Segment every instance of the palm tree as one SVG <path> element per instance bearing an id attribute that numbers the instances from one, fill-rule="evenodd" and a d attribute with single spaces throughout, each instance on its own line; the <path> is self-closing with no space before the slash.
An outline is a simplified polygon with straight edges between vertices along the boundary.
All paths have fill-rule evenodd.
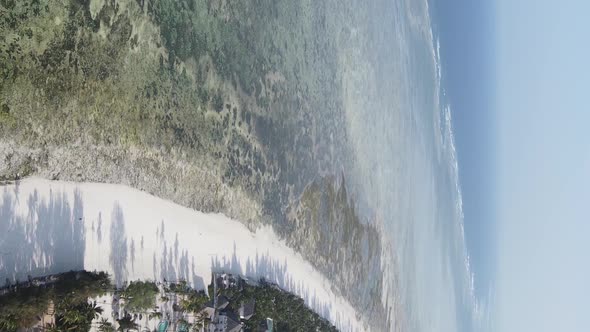
<path id="1" fill-rule="evenodd" d="M 81 311 L 75 310 L 68 310 L 63 314 L 62 319 L 63 323 L 67 326 L 75 327 L 79 324 L 85 321 L 85 316 Z"/>
<path id="2" fill-rule="evenodd" d="M 188 312 L 197 313 L 201 310 L 208 299 L 204 296 L 199 294 L 190 294 L 190 295 L 180 301 L 180 305 L 182 309 Z"/>
<path id="3" fill-rule="evenodd" d="M 102 318 L 99 324 L 99 326 L 98 330 L 101 332 L 115 332 L 115 329 L 112 323 L 107 320 L 109 319 L 103 318 Z"/>
<path id="4" fill-rule="evenodd" d="M 97 304 L 95 300 L 93 303 L 87 303 L 83 305 L 82 306 L 81 311 L 83 311 L 84 315 L 91 320 L 92 320 L 99 317 L 103 313 L 103 309 L 99 306 Z"/>
<path id="5" fill-rule="evenodd" d="M 208 316 L 206 312 L 201 312 L 197 314 L 195 318 L 195 322 L 193 326 L 193 331 L 201 331 L 202 328 L 207 327 L 207 321 L 209 317 Z"/>
<path id="6" fill-rule="evenodd" d="M 71 304 L 71 303 L 64 305 L 61 313 L 57 317 L 56 325 L 63 330 L 73 331 L 88 330 L 93 319 L 98 318 L 103 311 L 95 302 L 93 303 L 84 302 L 77 304 Z"/>
<path id="7" fill-rule="evenodd" d="M 133 320 L 132 316 L 128 314 L 121 319 L 117 321 L 119 325 L 119 326 L 118 330 L 123 332 L 128 330 L 131 329 L 136 329 L 138 326 Z"/>
<path id="8" fill-rule="evenodd" d="M 4 331 L 8 331 L 17 330 L 18 327 L 17 320 L 16 316 L 14 314 L 10 314 L 0 318 L 0 330 Z"/>

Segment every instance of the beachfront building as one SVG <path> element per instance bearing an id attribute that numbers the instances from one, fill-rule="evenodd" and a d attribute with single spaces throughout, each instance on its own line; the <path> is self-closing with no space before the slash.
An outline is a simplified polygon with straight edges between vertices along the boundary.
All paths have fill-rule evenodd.
<path id="1" fill-rule="evenodd" d="M 225 311 L 224 312 L 220 312 L 217 316 L 215 321 L 209 324 L 209 328 L 208 332 L 237 332 L 241 331 L 243 327 L 238 318 L 233 312 Z"/>
<path id="2" fill-rule="evenodd" d="M 239 309 L 239 315 L 241 320 L 248 320 L 254 315 L 255 311 L 255 300 L 253 300 L 246 302 L 242 302 L 242 303 Z"/>
<path id="3" fill-rule="evenodd" d="M 225 296 L 222 295 L 217 297 L 217 309 L 220 310 L 224 310 L 229 304 L 229 299 Z"/>

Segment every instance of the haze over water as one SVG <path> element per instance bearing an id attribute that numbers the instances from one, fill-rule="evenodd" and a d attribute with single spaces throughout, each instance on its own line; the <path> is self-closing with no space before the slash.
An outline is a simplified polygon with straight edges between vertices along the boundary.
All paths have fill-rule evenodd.
<path id="1" fill-rule="evenodd" d="M 351 180 L 362 211 L 375 218 L 382 227 L 384 245 L 382 258 L 385 280 L 382 302 L 388 304 L 391 317 L 396 317 L 406 331 L 469 331 L 480 328 L 486 314 L 474 294 L 473 278 L 465 241 L 461 191 L 451 117 L 451 106 L 444 101 L 439 54 L 440 46 L 434 30 L 427 1 L 380 1 L 371 9 L 372 29 L 358 34 L 357 45 L 366 45 L 360 53 L 351 50 L 347 58 L 348 68 L 343 75 L 346 112 L 354 159 Z M 398 301 L 401 307 L 393 308 Z"/>

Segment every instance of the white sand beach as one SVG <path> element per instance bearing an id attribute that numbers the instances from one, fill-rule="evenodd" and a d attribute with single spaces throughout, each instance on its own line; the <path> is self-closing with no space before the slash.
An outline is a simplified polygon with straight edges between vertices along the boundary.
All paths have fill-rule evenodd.
<path id="1" fill-rule="evenodd" d="M 109 272 L 117 284 L 137 279 L 161 281 L 187 280 L 194 288 L 204 288 L 210 281 L 212 271 L 223 271 L 251 277 L 262 277 L 303 298 L 306 304 L 343 331 L 362 331 L 366 329 L 352 306 L 333 291 L 329 280 L 318 272 L 296 252 L 286 246 L 269 227 L 263 227 L 252 233 L 240 223 L 222 215 L 201 213 L 122 185 L 52 181 L 36 178 L 28 178 L 17 183 L 0 187 L 0 281 L 26 280 L 29 275 L 33 277 L 79 269 L 103 271 Z"/>

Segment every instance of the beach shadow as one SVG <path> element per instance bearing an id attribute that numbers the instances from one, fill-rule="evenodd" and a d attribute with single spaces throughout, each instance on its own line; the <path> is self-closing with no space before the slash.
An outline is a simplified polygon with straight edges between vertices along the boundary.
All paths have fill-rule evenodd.
<path id="1" fill-rule="evenodd" d="M 135 243 L 133 239 L 131 239 L 131 242 L 129 250 L 130 250 L 130 256 L 132 271 L 134 271 L 135 263 Z"/>
<path id="2" fill-rule="evenodd" d="M 98 219 L 97 232 L 96 230 L 97 235 L 97 239 L 99 244 L 103 243 L 102 242 L 102 214 L 103 213 L 99 212 Z"/>
<path id="3" fill-rule="evenodd" d="M 113 273 L 114 282 L 117 287 L 119 287 L 127 280 L 127 257 L 128 255 L 127 238 L 125 230 L 125 223 L 123 211 L 118 202 L 115 202 L 113 208 L 111 216 L 110 235 L 110 251 L 109 260 Z"/>
<path id="4" fill-rule="evenodd" d="M 73 203 L 69 200 L 67 194 L 51 190 L 48 199 L 41 198 L 37 191 L 30 194 L 26 197 L 19 196 L 17 200 L 16 192 L 11 193 L 8 185 L 3 190 L 0 206 L 0 280 L 6 280 L 10 283 L 26 280 L 30 277 L 37 277 L 66 271 L 83 269 L 84 265 L 85 240 L 84 213 L 82 201 L 82 192 L 78 189 L 74 190 Z M 18 201 L 26 198 L 27 209 L 26 215 L 17 212 Z"/>
<path id="5" fill-rule="evenodd" d="M 207 288 L 205 284 L 204 279 L 196 274 L 195 269 L 195 262 L 194 255 L 191 260 L 191 271 L 193 286 L 194 289 L 198 289 L 198 290 L 202 289 L 206 291 L 207 293 Z"/>

